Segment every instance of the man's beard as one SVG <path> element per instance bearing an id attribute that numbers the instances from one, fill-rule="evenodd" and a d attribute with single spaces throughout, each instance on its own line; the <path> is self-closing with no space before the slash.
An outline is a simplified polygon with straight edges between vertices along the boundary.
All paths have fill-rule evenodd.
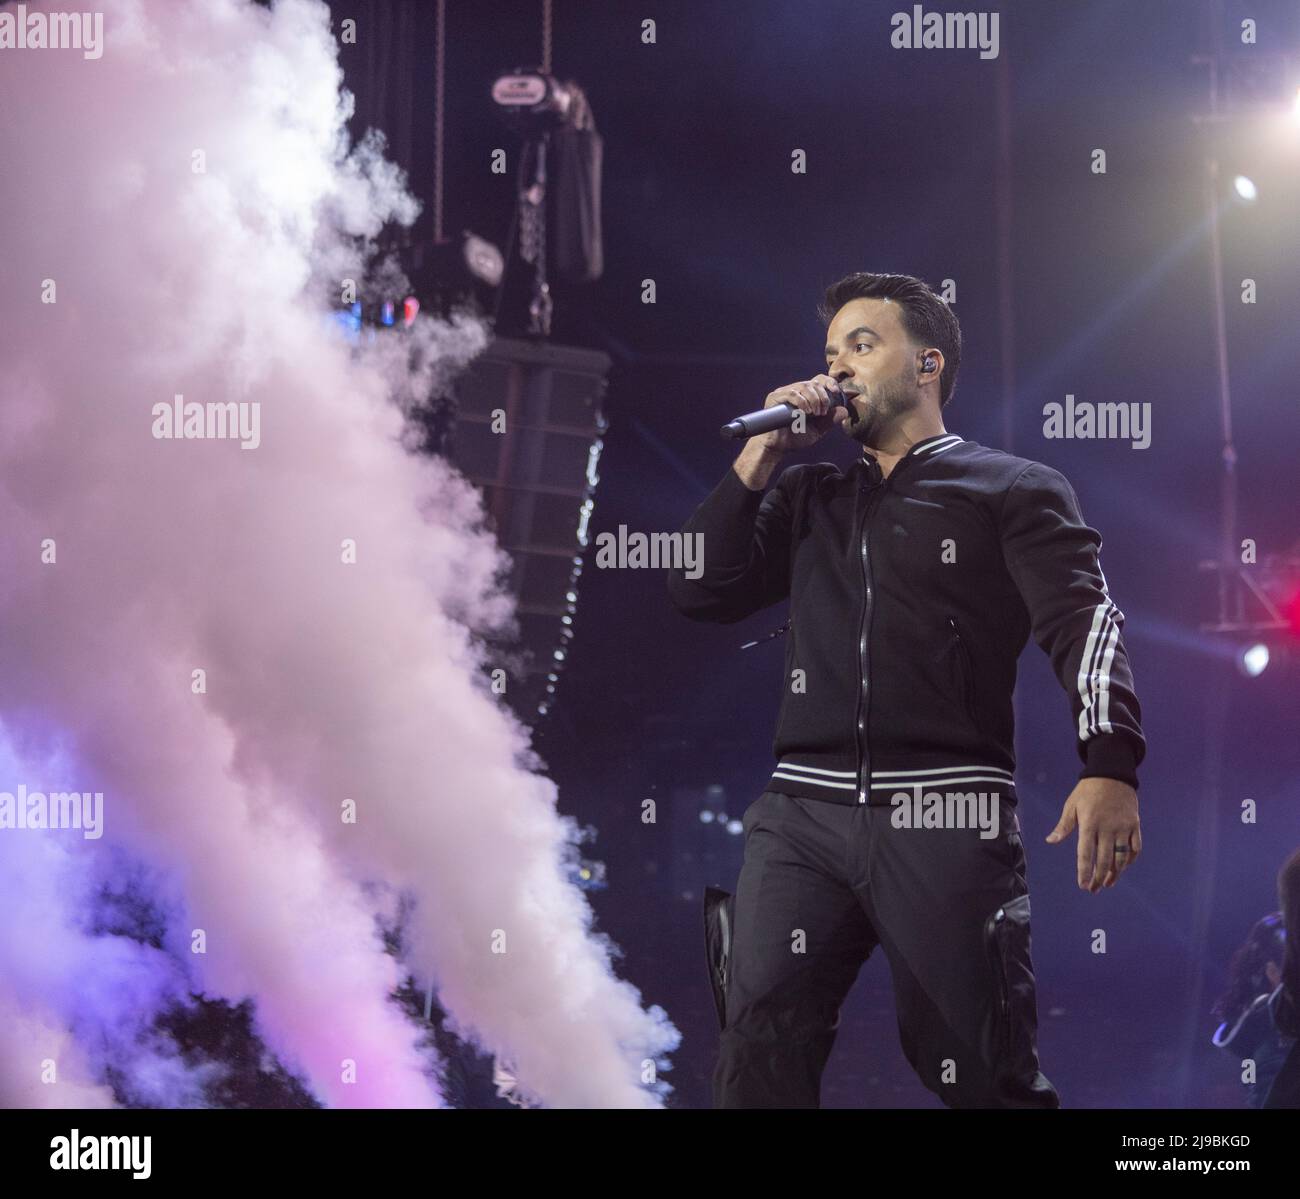
<path id="1" fill-rule="evenodd" d="M 863 397 L 866 414 L 860 417 L 854 408 L 854 420 L 844 427 L 849 437 L 868 449 L 878 449 L 881 444 L 897 426 L 897 422 L 917 407 L 918 401 L 909 376 L 905 369 L 888 382 L 872 387 L 868 395 Z"/>

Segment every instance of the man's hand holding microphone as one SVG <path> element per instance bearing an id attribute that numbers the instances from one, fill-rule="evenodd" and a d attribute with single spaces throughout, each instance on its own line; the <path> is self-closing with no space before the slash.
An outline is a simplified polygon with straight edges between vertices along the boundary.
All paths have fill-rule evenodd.
<path id="1" fill-rule="evenodd" d="M 795 415 L 796 424 L 802 412 L 803 431 L 798 432 L 792 424 L 785 423 L 768 431 L 751 435 L 733 465 L 741 480 L 752 490 L 763 490 L 784 454 L 814 445 L 836 425 L 853 420 L 853 414 L 836 381 L 830 375 L 820 374 L 808 380 L 793 383 L 775 389 L 765 398 L 764 411 L 785 404 L 799 410 Z M 743 417 L 724 428 L 724 436 L 745 436 L 744 432 L 729 432 L 747 419 Z"/>

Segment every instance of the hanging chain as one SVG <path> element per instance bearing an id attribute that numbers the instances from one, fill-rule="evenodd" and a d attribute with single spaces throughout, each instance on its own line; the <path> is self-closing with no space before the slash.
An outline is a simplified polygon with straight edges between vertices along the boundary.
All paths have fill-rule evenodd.
<path id="1" fill-rule="evenodd" d="M 547 186 L 547 152 L 549 138 L 544 132 L 532 146 L 535 156 L 532 183 L 520 194 L 520 257 L 535 269 L 531 301 L 529 307 L 530 333 L 550 336 L 553 304 L 546 276 L 545 209 Z M 551 74 L 553 57 L 553 0 L 543 0 L 542 57 L 541 70 L 544 75 Z"/>
<path id="2" fill-rule="evenodd" d="M 521 225 L 521 255 L 536 268 L 532 300 L 529 307 L 531 332 L 546 336 L 550 334 L 552 306 L 546 268 L 545 205 L 547 190 L 547 162 L 548 136 L 544 133 L 534 147 L 536 153 L 534 180 L 522 198 Z"/>
<path id="3" fill-rule="evenodd" d="M 523 260 L 531 264 L 537 263 L 543 258 L 545 241 L 545 227 L 543 219 L 543 203 L 545 195 L 544 152 L 544 142 L 533 143 L 534 160 L 531 167 L 532 181 L 520 194 L 520 254 Z"/>
<path id="4" fill-rule="evenodd" d="M 435 245 L 444 241 L 443 226 L 444 111 L 445 73 L 445 0 L 437 0 L 435 70 L 435 131 L 433 216 Z"/>

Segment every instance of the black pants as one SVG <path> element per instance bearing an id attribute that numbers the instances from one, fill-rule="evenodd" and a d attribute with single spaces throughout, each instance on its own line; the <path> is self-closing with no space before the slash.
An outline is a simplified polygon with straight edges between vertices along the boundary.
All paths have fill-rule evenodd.
<path id="1" fill-rule="evenodd" d="M 1024 854 L 1013 803 L 998 801 L 998 834 L 986 840 L 976 828 L 895 828 L 892 806 L 850 806 L 765 792 L 744 813 L 745 855 L 734 901 L 731 952 L 725 996 L 725 1022 L 713 1081 L 714 1107 L 819 1107 L 821 1076 L 837 1033 L 840 1008 L 863 963 L 880 944 L 892 970 L 902 1050 L 922 1081 L 950 1107 L 1059 1107 L 1059 1096 L 1037 1066 L 1035 989 L 1030 957 L 1029 905 Z"/>

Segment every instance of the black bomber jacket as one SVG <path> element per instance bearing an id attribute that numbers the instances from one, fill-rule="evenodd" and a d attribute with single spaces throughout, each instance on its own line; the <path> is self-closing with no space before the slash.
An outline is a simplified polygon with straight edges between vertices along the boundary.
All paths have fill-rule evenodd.
<path id="1" fill-rule="evenodd" d="M 1018 658 L 1031 632 L 1069 697 L 1083 777 L 1112 777 L 1137 786 L 1136 770 L 1147 749 L 1121 629 L 1125 617 L 1111 600 L 1098 558 L 1102 538 L 1082 520 L 1076 495 L 1064 475 L 1049 467 L 943 433 L 916 443 L 886 478 L 869 452 L 845 471 L 828 462 L 787 467 L 766 491 L 750 490 L 732 467 L 680 530 L 699 537 L 698 568 L 669 570 L 667 584 L 674 607 L 693 620 L 732 624 L 788 597 L 791 603 L 782 699 L 774 741 L 775 767 L 767 790 L 842 803 L 888 804 L 896 793 L 995 791 L 1015 801 L 1013 696 Z"/>

